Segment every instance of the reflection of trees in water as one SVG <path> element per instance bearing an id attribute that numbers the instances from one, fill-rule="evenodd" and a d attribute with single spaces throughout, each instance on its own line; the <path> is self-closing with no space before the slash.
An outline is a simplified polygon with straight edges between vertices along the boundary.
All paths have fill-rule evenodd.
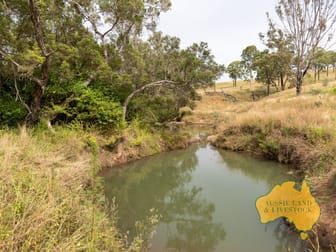
<path id="1" fill-rule="evenodd" d="M 217 245 L 219 241 L 224 239 L 225 233 L 222 224 L 213 223 L 213 215 L 216 207 L 201 196 L 202 188 L 188 185 L 192 178 L 192 173 L 198 163 L 196 154 L 197 146 L 184 150 L 161 154 L 147 159 L 135 162 L 127 166 L 127 170 L 111 173 L 111 175 L 106 177 L 106 194 L 109 199 L 115 197 L 118 207 L 119 226 L 122 231 L 130 231 L 130 239 L 136 235 L 134 225 L 136 221 L 144 221 L 148 215 L 150 209 L 155 208 L 162 217 L 161 222 L 167 224 L 174 232 L 170 233 L 168 239 L 167 246 L 181 250 L 188 251 L 208 251 L 213 249 Z"/>
<path id="2" fill-rule="evenodd" d="M 257 160 L 253 158 L 246 155 L 239 154 L 231 152 L 219 151 L 219 152 L 227 166 L 228 169 L 238 171 L 250 178 L 258 182 L 262 181 L 266 183 L 271 188 L 277 184 L 290 180 L 295 180 L 295 178 L 289 176 L 284 173 L 284 169 L 286 169 L 286 166 L 274 162 Z M 307 242 L 304 241 L 303 242 L 294 226 L 287 223 L 284 218 L 280 218 L 280 219 L 277 223 L 273 232 L 279 243 L 276 247 L 275 251 L 280 252 L 285 251 L 302 252 L 307 251 Z M 268 224 L 266 224 L 267 229 Z"/>
<path id="3" fill-rule="evenodd" d="M 307 242 L 302 240 L 300 236 L 294 226 L 287 223 L 284 218 L 281 218 L 279 222 L 277 224 L 274 230 L 274 234 L 280 242 L 275 251 L 280 252 L 284 251 L 303 252 L 307 252 L 308 250 Z"/>
<path id="4" fill-rule="evenodd" d="M 218 151 L 221 156 L 226 164 L 229 170 L 235 170 L 240 172 L 246 176 L 258 182 L 265 182 L 271 187 L 282 182 L 292 179 L 291 180 L 295 179 L 285 174 L 284 170 L 287 166 L 274 162 L 257 160 L 249 156 L 232 152 Z"/>

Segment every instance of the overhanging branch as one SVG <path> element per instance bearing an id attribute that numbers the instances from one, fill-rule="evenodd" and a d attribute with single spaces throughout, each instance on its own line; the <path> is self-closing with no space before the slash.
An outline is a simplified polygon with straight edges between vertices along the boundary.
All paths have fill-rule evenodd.
<path id="1" fill-rule="evenodd" d="M 124 103 L 123 108 L 123 120 L 126 121 L 126 117 L 128 105 L 131 99 L 137 94 L 143 91 L 148 88 L 153 87 L 165 85 L 169 85 L 176 84 L 176 82 L 168 80 L 163 80 L 159 81 L 147 84 L 138 89 L 134 91 L 129 95 Z"/>

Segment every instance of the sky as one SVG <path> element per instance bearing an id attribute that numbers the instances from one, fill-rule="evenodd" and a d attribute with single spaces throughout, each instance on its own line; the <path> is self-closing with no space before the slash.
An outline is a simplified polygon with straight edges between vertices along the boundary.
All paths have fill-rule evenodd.
<path id="1" fill-rule="evenodd" d="M 208 43 L 210 48 L 215 56 L 217 62 L 226 66 L 231 62 L 235 60 L 240 60 L 240 56 L 243 49 L 250 45 L 256 45 L 258 49 L 264 48 L 259 38 L 259 32 L 267 32 L 268 26 L 266 12 L 269 12 L 272 18 L 276 20 L 275 7 L 278 0 L 207 0 L 171 0 L 172 6 L 170 11 L 161 14 L 158 29 L 168 35 L 180 37 L 182 49 L 194 43 L 203 41 Z M 225 75 L 219 80 L 228 80 L 229 78 Z"/>

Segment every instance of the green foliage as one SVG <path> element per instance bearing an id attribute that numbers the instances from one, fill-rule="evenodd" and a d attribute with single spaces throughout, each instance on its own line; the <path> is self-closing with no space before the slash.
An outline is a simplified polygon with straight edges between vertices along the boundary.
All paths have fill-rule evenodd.
<path id="1" fill-rule="evenodd" d="M 315 144 L 319 142 L 326 142 L 331 140 L 332 138 L 332 137 L 331 133 L 326 130 L 325 128 L 318 127 L 314 127 L 310 126 L 305 129 L 305 136 L 306 140 L 313 144 Z"/>
<path id="2" fill-rule="evenodd" d="M 151 123 L 160 122 L 160 123 L 173 120 L 179 116 L 179 101 L 172 96 L 163 96 L 151 97 L 147 96 L 146 98 L 142 97 L 135 98 L 131 104 L 131 108 L 129 112 L 131 117 L 135 117 L 140 118 L 144 121 Z"/>
<path id="3" fill-rule="evenodd" d="M 107 129 L 108 128 L 120 128 L 122 125 L 122 109 L 119 102 L 115 102 L 111 96 L 104 95 L 101 91 L 85 87 L 82 82 L 76 82 L 76 83 L 67 85 L 66 88 L 62 88 L 65 84 L 61 84 L 50 86 L 47 91 L 46 97 L 49 101 L 49 106 L 45 111 L 45 116 L 50 118 L 53 123 L 61 122 L 59 123 L 78 121 L 87 126 L 91 126 L 96 125 L 101 128 Z"/>
<path id="4" fill-rule="evenodd" d="M 195 43 L 184 49 L 180 49 L 180 38 L 167 36 L 154 31 L 147 41 L 143 41 L 139 36 L 142 30 L 147 29 L 154 30 L 159 14 L 169 9 L 171 4 L 169 0 L 104 1 L 96 0 L 92 1 L 80 0 L 70 4 L 65 1 L 54 2 L 33 0 L 28 2 L 13 1 L 0 4 L 0 59 L 0 81 L 5 80 L 10 84 L 10 91 L 4 91 L 10 96 L 15 96 L 14 80 L 18 81 L 18 87 L 24 101 L 32 112 L 29 117 L 32 123 L 37 123 L 42 115 L 53 123 L 78 121 L 86 125 L 94 125 L 105 128 L 118 128 L 121 124 L 120 120 L 121 106 L 132 92 L 150 83 L 166 79 L 175 84 L 156 91 L 157 87 L 139 94 L 130 104 L 130 113 L 127 113 L 128 119 L 138 117 L 147 122 L 162 122 L 179 118 L 179 108 L 187 105 L 191 106 L 198 97 L 195 89 L 214 85 L 215 80 L 223 73 L 224 67 L 216 62 L 206 42 Z M 23 110 L 19 110 L 10 103 L 6 107 L 9 111 L 1 114 L 5 123 L 12 124 L 28 114 Z"/>
<path id="5" fill-rule="evenodd" d="M 229 75 L 229 76 L 234 82 L 234 87 L 236 84 L 237 79 L 243 78 L 244 74 L 243 66 L 241 61 L 234 61 L 230 63 L 226 69 L 226 71 Z"/>
<path id="6" fill-rule="evenodd" d="M 16 126 L 17 124 L 18 123 L 23 121 L 25 117 L 26 113 L 26 109 L 17 101 L 14 98 L 4 94 L 1 95 L 0 91 L 0 96 L 2 96 L 0 100 L 0 127 L 3 126 Z"/>
<path id="7" fill-rule="evenodd" d="M 336 87 L 331 89 L 329 91 L 330 94 L 336 94 Z"/>
<path id="8" fill-rule="evenodd" d="M 273 160 L 277 160 L 278 154 L 280 147 L 280 146 L 277 140 L 269 137 L 270 138 L 260 139 L 259 140 L 259 147 L 263 153 L 266 157 Z"/>
<path id="9" fill-rule="evenodd" d="M 241 57 L 242 59 L 241 63 L 242 63 L 244 70 L 244 77 L 251 80 L 253 77 L 253 72 L 255 69 L 254 63 L 259 53 L 258 49 L 254 45 L 250 45 L 243 50 L 242 53 Z"/>
<path id="10" fill-rule="evenodd" d="M 122 124 L 121 115 L 122 117 L 122 109 L 119 103 L 110 100 L 109 97 L 104 96 L 102 93 L 88 89 L 87 89 L 77 98 L 75 100 L 75 106 L 69 109 L 70 114 L 72 114 L 75 120 L 79 120 L 85 124 L 93 125 L 96 124 L 100 127 L 107 128 L 107 127 L 116 128 L 120 127 Z"/>

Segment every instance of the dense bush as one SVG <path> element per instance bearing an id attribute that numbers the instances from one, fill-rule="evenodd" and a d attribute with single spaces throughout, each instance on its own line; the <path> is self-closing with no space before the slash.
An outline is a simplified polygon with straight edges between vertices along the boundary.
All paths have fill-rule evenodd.
<path id="1" fill-rule="evenodd" d="M 49 104 L 45 113 L 47 117 L 51 118 L 53 123 L 66 123 L 74 121 L 78 121 L 87 126 L 95 125 L 101 128 L 119 128 L 122 124 L 122 108 L 120 102 L 114 101 L 114 97 L 105 95 L 101 91 L 92 89 L 84 86 L 80 81 L 76 83 L 68 86 L 63 89 L 61 85 L 55 85 L 48 89 L 46 96 Z"/>
<path id="2" fill-rule="evenodd" d="M 0 100 L 0 127 L 3 126 L 14 126 L 18 123 L 24 120 L 26 114 L 26 110 L 20 102 L 15 99 L 15 95 L 8 92 L 7 93 L 3 92 L 2 93 L 0 89 L 0 96 L 2 97 Z"/>

